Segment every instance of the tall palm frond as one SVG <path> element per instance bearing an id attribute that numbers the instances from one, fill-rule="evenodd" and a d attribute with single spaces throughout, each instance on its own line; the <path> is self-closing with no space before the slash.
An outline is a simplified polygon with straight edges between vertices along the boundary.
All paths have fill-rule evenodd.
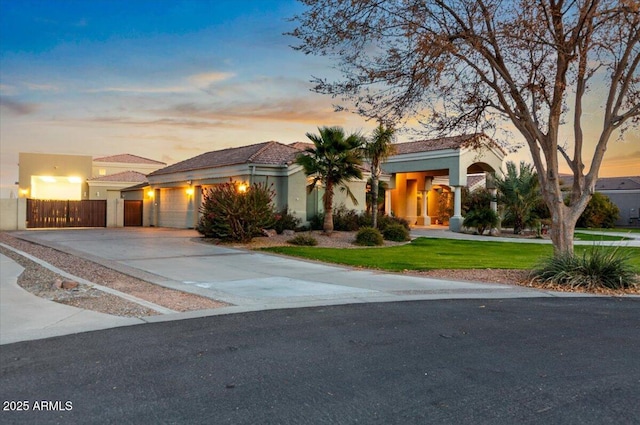
<path id="1" fill-rule="evenodd" d="M 386 127 L 382 124 L 378 124 L 380 125 L 374 130 L 370 139 L 363 148 L 363 153 L 370 163 L 372 184 L 371 183 L 372 199 L 377 200 L 378 196 L 378 183 L 381 172 L 381 164 L 390 156 L 395 152 L 395 148 L 392 143 L 395 135 L 395 129 L 391 126 Z M 374 228 L 377 227 L 377 205 L 372 210 L 372 224 Z"/>
<path id="2" fill-rule="evenodd" d="M 352 179 L 362 179 L 362 159 L 360 150 L 364 140 L 361 136 L 355 133 L 345 137 L 344 130 L 340 127 L 318 127 L 319 134 L 307 133 L 306 137 L 313 142 L 314 146 L 306 149 L 304 154 L 298 156 L 296 162 L 303 167 L 306 176 L 315 176 L 307 187 L 308 191 L 313 190 L 319 182 L 323 183 L 325 187 L 325 193 L 323 197 L 324 211 L 324 221 L 323 228 L 325 232 L 329 233 L 333 231 L 333 197 L 335 188 L 339 188 L 347 193 L 350 199 L 357 205 L 357 200 L 347 185 Z"/>

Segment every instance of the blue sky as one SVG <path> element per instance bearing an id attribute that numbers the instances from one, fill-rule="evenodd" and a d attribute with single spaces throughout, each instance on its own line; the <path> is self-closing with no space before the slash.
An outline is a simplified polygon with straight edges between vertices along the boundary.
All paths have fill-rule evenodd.
<path id="1" fill-rule="evenodd" d="M 262 1 L 222 0 L 87 1 L 83 0 L 0 0 L 0 136 L 2 197 L 16 189 L 18 152 L 45 152 L 99 156 L 128 153 L 172 163 L 212 150 L 272 140 L 288 143 L 305 139 L 305 132 L 315 132 L 320 125 L 342 125 L 349 131 L 369 132 L 373 125 L 352 114 L 333 112 L 332 99 L 310 92 L 311 75 L 326 77 L 332 75 L 331 64 L 321 58 L 306 56 L 289 48 L 296 41 L 282 34 L 295 25 L 287 20 L 302 10 L 302 6 L 293 0 Z M 614 148 L 608 158 L 610 165 L 617 157 L 621 162 L 611 170 L 620 170 L 625 162 L 638 161 L 638 156 L 629 155 L 628 149 L 638 150 L 638 142 Z"/>

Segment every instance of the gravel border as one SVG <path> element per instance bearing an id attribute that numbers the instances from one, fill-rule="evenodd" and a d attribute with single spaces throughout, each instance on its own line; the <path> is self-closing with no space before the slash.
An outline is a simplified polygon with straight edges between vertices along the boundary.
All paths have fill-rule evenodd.
<path id="1" fill-rule="evenodd" d="M 16 238 L 4 232 L 0 232 L 0 242 L 44 261 L 68 273 L 89 281 L 139 298 L 172 310 L 181 312 L 225 307 L 229 304 L 201 296 L 163 287 L 132 277 L 90 261 L 54 249 Z M 0 246 L 0 252 L 20 264 L 25 270 L 18 279 L 18 284 L 26 290 L 45 299 L 81 308 L 124 317 L 143 317 L 161 314 L 156 311 L 114 295 L 108 294 L 93 287 L 80 283 L 72 290 L 60 289 L 55 284 L 69 280 L 10 250 Z"/>

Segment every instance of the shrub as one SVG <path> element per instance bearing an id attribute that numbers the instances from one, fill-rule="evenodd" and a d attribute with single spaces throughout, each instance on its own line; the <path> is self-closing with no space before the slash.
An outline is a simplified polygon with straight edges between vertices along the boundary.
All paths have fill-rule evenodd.
<path id="1" fill-rule="evenodd" d="M 402 242 L 406 241 L 410 239 L 409 232 L 403 225 L 399 224 L 392 224 L 387 226 L 382 232 L 384 239 L 397 242 Z"/>
<path id="2" fill-rule="evenodd" d="M 573 288 L 585 288 L 590 290 L 598 288 L 620 289 L 636 287 L 636 274 L 633 268 L 629 263 L 629 256 L 618 249 L 606 249 L 595 244 L 589 251 L 585 250 L 581 256 L 566 254 L 552 257 L 545 260 L 531 273 L 533 277 L 543 282 L 556 284 Z"/>
<path id="3" fill-rule="evenodd" d="M 315 246 L 319 243 L 318 242 L 313 236 L 306 234 L 300 234 L 287 241 L 290 244 L 301 246 Z"/>
<path id="4" fill-rule="evenodd" d="M 384 242 L 383 237 L 379 230 L 371 227 L 363 227 L 357 232 L 356 237 L 355 244 L 365 246 L 376 246 L 383 245 Z"/>
<path id="5" fill-rule="evenodd" d="M 202 216 L 197 227 L 198 232 L 207 237 L 217 238 L 227 241 L 249 242 L 254 236 L 260 235 L 263 228 L 270 228 L 274 223 L 274 211 L 273 200 L 275 192 L 263 184 L 254 184 L 244 193 L 237 190 L 235 183 L 231 182 L 213 187 L 205 191 L 202 205 L 200 209 Z"/>
<path id="6" fill-rule="evenodd" d="M 470 210 L 464 218 L 463 226 L 477 229 L 478 234 L 482 235 L 486 229 L 490 229 L 498 224 L 498 217 L 496 213 L 489 207 L 484 207 L 479 209 Z"/>
<path id="7" fill-rule="evenodd" d="M 333 218 L 334 230 L 339 231 L 356 231 L 360 228 L 359 221 L 358 213 L 354 210 L 348 210 L 343 204 L 338 207 L 333 209 Z"/>
<path id="8" fill-rule="evenodd" d="M 278 234 L 282 234 L 284 230 L 296 230 L 300 225 L 301 219 L 293 215 L 288 211 L 288 207 L 286 207 L 282 210 L 276 214 L 274 228 Z"/>
<path id="9" fill-rule="evenodd" d="M 615 223 L 619 217 L 619 208 L 606 196 L 596 191 L 592 196 L 586 208 L 579 218 L 576 225 L 577 227 L 592 228 L 611 228 L 615 227 Z"/>
<path id="10" fill-rule="evenodd" d="M 474 210 L 478 210 L 486 208 L 490 208 L 491 202 L 495 200 L 489 189 L 484 188 L 480 188 L 473 191 L 469 191 L 468 187 L 464 187 L 462 194 L 462 203 L 461 207 L 463 216 L 469 212 Z"/>
<path id="11" fill-rule="evenodd" d="M 383 231 L 388 227 L 394 225 L 399 225 L 403 227 L 408 231 L 410 230 L 410 226 L 408 221 L 403 218 L 386 215 L 378 216 L 378 230 Z"/>
<path id="12" fill-rule="evenodd" d="M 324 216 L 323 212 L 312 217 L 309 221 L 309 225 L 311 230 L 323 230 Z"/>

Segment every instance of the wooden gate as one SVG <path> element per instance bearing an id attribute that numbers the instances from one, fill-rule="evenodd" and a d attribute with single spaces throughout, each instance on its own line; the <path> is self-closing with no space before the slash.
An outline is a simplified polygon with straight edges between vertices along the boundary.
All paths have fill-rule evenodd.
<path id="1" fill-rule="evenodd" d="M 76 201 L 54 200 L 27 199 L 27 228 L 54 228 L 77 227 L 106 227 L 107 205 L 106 200 L 86 200 Z"/>
<path id="2" fill-rule="evenodd" d="M 143 226 L 143 200 L 124 200 L 124 226 Z"/>

